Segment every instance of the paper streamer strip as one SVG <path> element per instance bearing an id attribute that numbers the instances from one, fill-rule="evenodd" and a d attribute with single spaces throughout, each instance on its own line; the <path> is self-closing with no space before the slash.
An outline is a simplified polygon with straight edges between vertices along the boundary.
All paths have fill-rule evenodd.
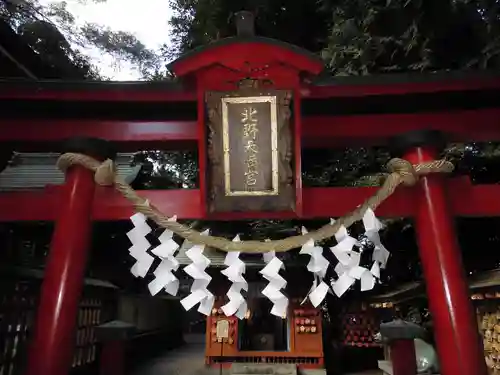
<path id="1" fill-rule="evenodd" d="M 354 283 L 356 279 L 354 276 L 355 270 L 358 270 L 361 256 L 360 252 L 354 250 L 354 246 L 359 246 L 359 242 L 354 238 L 350 236 L 347 230 L 344 226 L 341 226 L 335 235 L 337 245 L 330 248 L 330 249 L 339 262 L 337 264 L 334 269 L 339 278 L 332 285 L 333 292 L 339 297 L 343 295 Z M 331 224 L 334 224 L 335 220 L 331 219 Z"/>
<path id="2" fill-rule="evenodd" d="M 248 291 L 248 284 L 243 276 L 246 268 L 244 262 L 239 257 L 241 252 L 228 252 L 223 263 L 228 267 L 220 273 L 227 277 L 232 284 L 227 293 L 229 300 L 229 302 L 221 307 L 225 315 L 228 316 L 236 315 L 240 319 L 244 318 L 248 308 L 245 300 L 241 293 L 242 290 Z M 232 240 L 235 242 L 239 242 L 240 240 L 239 236 L 237 236 Z"/>
<path id="3" fill-rule="evenodd" d="M 361 286 L 361 291 L 365 291 L 372 290 L 380 276 L 380 268 L 384 268 L 390 253 L 381 243 L 379 234 L 379 230 L 383 228 L 382 224 L 376 217 L 372 209 L 368 209 L 363 216 L 363 221 L 366 237 L 374 244 L 373 263 L 370 269 L 360 266 L 361 253 L 354 250 L 354 246 L 360 246 L 357 240 L 349 236 L 346 228 L 342 226 L 335 235 L 338 244 L 330 249 L 339 261 L 334 270 L 340 278 L 332 284 L 332 289 L 338 297 L 342 296 L 355 282 L 356 280 L 360 280 Z"/>
<path id="4" fill-rule="evenodd" d="M 126 234 L 132 244 L 131 248 L 129 250 L 131 256 L 136 259 L 136 263 L 131 267 L 131 273 L 136 277 L 140 277 L 144 278 L 152 265 L 154 258 L 149 254 L 147 252 L 151 245 L 145 236 L 150 233 L 151 229 L 147 223 L 147 219 L 146 216 L 140 213 L 135 213 L 130 219 L 135 227 Z"/>
<path id="5" fill-rule="evenodd" d="M 195 245 L 186 251 L 186 256 L 193 262 L 183 269 L 186 273 L 194 279 L 188 296 L 181 300 L 181 303 L 185 310 L 189 310 L 199 303 L 198 313 L 199 312 L 209 317 L 215 300 L 214 296 L 207 288 L 212 278 L 205 270 L 210 264 L 210 260 L 203 255 L 205 245 Z M 201 234 L 208 235 L 208 230 Z"/>
<path id="6" fill-rule="evenodd" d="M 390 255 L 390 252 L 385 248 L 381 242 L 379 232 L 385 226 L 377 219 L 372 209 L 367 209 L 363 218 L 363 222 L 365 229 L 365 235 L 374 245 L 374 251 L 372 257 L 373 264 L 370 270 L 362 275 L 361 282 L 361 291 L 373 289 L 377 279 L 380 279 L 380 270 L 385 268 Z"/>
<path id="7" fill-rule="evenodd" d="M 307 297 L 308 297 L 314 307 L 318 307 L 325 298 L 329 288 L 327 284 L 322 280 L 326 275 L 329 266 L 329 262 L 323 255 L 323 248 L 315 245 L 313 240 L 310 240 L 303 245 L 300 251 L 300 254 L 305 254 L 310 255 L 310 260 L 307 266 L 308 271 L 312 272 L 314 276 L 313 284 Z M 302 234 L 308 234 L 306 228 L 302 227 Z"/>
<path id="8" fill-rule="evenodd" d="M 380 268 L 385 269 L 390 253 L 383 245 L 381 242 L 379 232 L 383 228 L 383 224 L 377 219 L 374 213 L 371 209 L 368 209 L 365 214 L 363 218 L 363 222 L 365 229 L 365 234 L 368 239 L 373 243 L 375 248 L 373 254 L 372 260 L 378 263 Z"/>
<path id="9" fill-rule="evenodd" d="M 268 298 L 273 304 L 271 311 L 271 314 L 283 318 L 287 317 L 288 299 L 281 291 L 281 289 L 286 287 L 287 283 L 283 277 L 279 275 L 279 270 L 284 266 L 282 261 L 276 256 L 275 252 L 263 253 L 263 259 L 268 264 L 258 273 L 261 273 L 265 279 L 269 281 L 268 285 L 262 290 L 262 294 Z"/>
<path id="10" fill-rule="evenodd" d="M 150 282 L 148 286 L 149 290 L 152 295 L 155 295 L 163 289 L 169 294 L 173 296 L 177 295 L 179 287 L 179 281 L 172 271 L 177 271 L 179 264 L 178 260 L 174 256 L 175 252 L 178 250 L 179 246 L 173 239 L 173 232 L 167 229 L 165 229 L 163 233 L 159 236 L 160 245 L 153 249 L 151 252 L 162 260 L 154 272 L 155 279 Z M 171 221 L 176 221 L 178 217 L 174 216 L 168 220 Z"/>

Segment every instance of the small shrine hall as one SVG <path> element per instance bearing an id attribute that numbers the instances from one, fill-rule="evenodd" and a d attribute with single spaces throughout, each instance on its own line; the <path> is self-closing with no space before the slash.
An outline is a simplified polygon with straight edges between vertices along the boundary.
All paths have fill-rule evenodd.
<path id="1" fill-rule="evenodd" d="M 363 306 L 354 313 L 345 298 L 353 290 L 368 294 L 379 289 L 381 274 L 389 272 L 392 248 L 384 245 L 384 218 L 412 218 L 433 323 L 433 332 L 441 375 L 488 375 L 483 344 L 470 296 L 454 224 L 455 217 L 500 216 L 500 185 L 473 184 L 469 176 L 457 174 L 451 161 L 440 158 L 442 149 L 454 142 L 500 141 L 500 75 L 496 72 L 444 72 L 346 77 L 331 77 L 324 73 L 324 62 L 317 56 L 294 45 L 254 35 L 253 15 L 244 11 L 237 15 L 237 35 L 191 51 L 168 65 L 175 78 L 164 82 L 105 82 L 49 80 L 0 80 L 0 216 L 2 248 L 0 323 L 0 375 L 135 374 L 142 357 L 180 347 L 187 331 L 203 334 L 201 358 L 179 357 L 184 366 L 200 364 L 199 370 L 177 370 L 186 375 L 217 373 L 327 374 L 326 363 L 332 339 L 324 320 L 327 300 L 345 310 L 345 327 L 338 344 L 368 351 L 382 346 L 373 340 L 381 321 Z M 350 147 L 383 147 L 391 153 L 380 186 L 308 186 L 304 161 L 306 152 Z M 145 168 L 131 160 L 139 152 L 165 152 L 180 149 L 193 154 L 194 181 L 166 187 L 138 184 Z M 262 239 L 247 233 L 220 234 L 219 228 L 248 220 L 310 220 L 311 226 Z M 417 374 L 413 338 L 406 332 L 390 341 L 393 375 Z M 32 231 L 44 232 L 44 246 L 33 246 Z M 352 224 L 360 226 L 368 247 L 352 233 Z M 175 362 L 175 349 L 165 363 Z M 167 173 L 180 174 L 173 166 Z"/>

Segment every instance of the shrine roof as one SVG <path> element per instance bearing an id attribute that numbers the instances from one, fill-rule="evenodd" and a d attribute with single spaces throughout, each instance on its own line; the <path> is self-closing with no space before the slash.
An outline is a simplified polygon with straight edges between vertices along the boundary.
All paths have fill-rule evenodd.
<path id="1" fill-rule="evenodd" d="M 385 293 L 373 296 L 371 301 L 382 302 L 390 302 L 397 303 L 421 297 L 425 297 L 424 282 L 409 282 L 411 283 L 406 283 L 397 288 Z M 500 268 L 488 271 L 480 272 L 473 275 L 468 279 L 469 289 L 473 291 L 480 289 L 500 287 Z"/>
<path id="2" fill-rule="evenodd" d="M 255 46 L 270 47 L 259 52 L 259 59 L 265 58 L 269 58 L 275 61 L 280 61 L 303 71 L 307 70 L 316 74 L 320 73 L 324 67 L 324 63 L 318 55 L 302 48 L 279 40 L 256 36 L 235 36 L 221 39 L 212 43 L 194 49 L 186 53 L 168 65 L 168 69 L 174 73 L 183 75 L 207 66 L 217 64 L 224 64 L 224 58 L 230 58 L 232 54 L 245 52 L 248 54 L 247 58 L 252 58 L 254 56 L 254 51 L 249 51 L 248 47 Z M 240 51 L 232 51 L 231 48 L 238 48 Z M 180 67 L 187 63 L 190 67 Z M 225 51 L 229 52 L 226 56 L 222 55 Z"/>
<path id="3" fill-rule="evenodd" d="M 60 185 L 64 183 L 64 173 L 59 170 L 56 165 L 57 160 L 60 154 L 56 153 L 14 153 L 6 168 L 0 171 L 0 192 L 25 190 L 42 189 L 49 185 Z M 133 182 L 139 172 L 141 166 L 131 166 L 131 161 L 134 153 L 118 153 L 116 160 L 117 175 L 129 183 Z"/>
<path id="4" fill-rule="evenodd" d="M 322 61 L 318 55 L 300 47 L 286 42 L 275 39 L 257 36 L 236 36 L 232 37 L 227 37 L 206 45 L 198 47 L 186 53 L 182 56 L 169 64 L 169 67 L 174 65 L 179 62 L 191 58 L 208 49 L 233 45 L 238 44 L 260 43 L 283 48 L 317 61 L 320 62 Z"/>

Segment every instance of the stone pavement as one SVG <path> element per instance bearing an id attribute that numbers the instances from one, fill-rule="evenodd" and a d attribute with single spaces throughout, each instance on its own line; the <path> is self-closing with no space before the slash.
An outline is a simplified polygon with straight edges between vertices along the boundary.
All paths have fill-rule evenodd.
<path id="1" fill-rule="evenodd" d="M 179 348 L 168 352 L 163 356 L 153 359 L 128 374 L 131 375 L 229 375 L 229 370 L 223 370 L 221 374 L 220 368 L 210 368 L 205 366 L 204 359 L 205 335 L 185 335 L 186 344 Z M 378 371 L 366 372 L 358 374 L 349 374 L 352 375 L 383 375 Z"/>
<path id="2" fill-rule="evenodd" d="M 168 352 L 163 356 L 151 360 L 147 362 L 128 375 L 219 375 L 219 369 L 206 368 L 204 361 L 205 335 L 185 335 L 186 344 L 179 348 Z"/>

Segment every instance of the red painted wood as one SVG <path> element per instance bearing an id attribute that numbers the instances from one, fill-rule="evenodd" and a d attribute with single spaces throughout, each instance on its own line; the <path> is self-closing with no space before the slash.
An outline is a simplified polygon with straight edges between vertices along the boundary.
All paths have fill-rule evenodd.
<path id="1" fill-rule="evenodd" d="M 207 142 L 205 118 L 206 118 L 205 103 L 205 93 L 201 88 L 198 92 L 198 103 L 197 107 L 198 111 L 197 130 L 197 137 L 198 141 L 197 145 L 198 149 L 198 162 L 199 170 L 198 174 L 199 178 L 199 197 L 196 201 L 197 207 L 201 212 L 201 216 L 206 216 L 207 208 L 206 210 L 207 204 L 206 205 L 208 191 L 207 190 Z"/>
<path id="2" fill-rule="evenodd" d="M 392 365 L 393 371 L 393 375 L 413 375 L 417 374 L 416 355 L 415 351 L 414 340 L 396 340 L 390 344 L 390 354 Z"/>
<path id="3" fill-rule="evenodd" d="M 11 83 L 4 86 L 0 83 L 0 99 L 23 99 L 46 100 L 79 101 L 142 102 L 169 102 L 196 101 L 196 95 L 194 91 L 186 91 L 162 89 L 146 88 L 144 83 L 135 84 L 130 84 L 130 87 L 124 89 L 122 84 L 109 83 L 107 88 L 103 88 L 103 83 L 96 84 L 95 88 L 89 84 L 84 84 L 82 90 L 68 85 L 57 87 L 57 84 L 50 82 L 53 87 L 42 88 L 43 84 L 37 83 L 36 87 L 25 85 L 16 87 Z"/>
<path id="4" fill-rule="evenodd" d="M 294 90 L 294 99 L 299 100 L 300 73 L 308 72 L 316 75 L 324 68 L 320 60 L 285 47 L 257 41 L 251 42 L 239 41 L 238 43 L 214 44 L 205 48 L 201 51 L 192 53 L 173 62 L 170 67 L 175 74 L 180 77 L 189 75 L 193 82 L 196 82 L 197 92 L 197 100 L 198 124 L 197 128 L 199 161 L 199 205 L 202 217 L 206 217 L 207 197 L 208 160 L 206 154 L 207 131 L 205 103 L 205 93 L 211 91 L 232 91 L 237 90 L 241 81 L 245 79 L 252 79 L 263 80 L 269 83 L 272 89 Z M 296 181 L 298 185 L 298 196 L 295 203 L 299 214 L 302 207 L 302 201 L 300 197 L 301 188 L 300 159 L 300 126 L 301 116 L 294 116 L 294 135 L 298 141 L 295 145 L 297 151 L 295 155 Z M 297 100 L 294 109 L 296 114 L 300 114 L 300 106 Z M 210 214 L 210 219 L 215 219 L 219 214 Z"/>
<path id="5" fill-rule="evenodd" d="M 126 341 L 122 340 L 123 341 L 108 341 L 103 343 L 100 355 L 100 375 L 126 375 L 125 366 L 125 351 Z"/>
<path id="6" fill-rule="evenodd" d="M 427 113 L 403 114 L 357 115 L 349 116 L 315 116 L 303 118 L 303 125 L 302 138 L 306 147 L 315 146 L 328 146 L 333 142 L 337 145 L 352 141 L 362 141 L 366 144 L 376 144 L 385 143 L 387 138 L 400 134 L 416 130 L 429 129 L 439 130 L 448 136 L 451 141 L 462 141 L 467 142 L 500 140 L 500 108 L 489 109 L 454 111 Z"/>
<path id="7" fill-rule="evenodd" d="M 303 87 L 303 97 L 308 98 L 352 97 L 361 97 L 375 95 L 401 95 L 415 93 L 429 93 L 443 91 L 459 91 L 470 90 L 493 89 L 500 88 L 500 77 L 486 78 L 471 77 L 462 79 L 432 80 L 425 82 L 410 82 L 369 84 L 335 84 L 320 86 Z"/>
<path id="8" fill-rule="evenodd" d="M 204 217 L 204 210 L 201 206 L 201 195 L 200 190 L 196 189 L 189 190 L 187 189 L 180 189 L 178 190 L 153 190 L 140 192 L 140 195 L 146 198 L 156 207 L 167 215 L 171 213 L 177 215 L 177 212 L 182 212 L 184 218 L 200 218 Z M 96 192 L 93 209 L 93 220 L 127 220 L 135 211 L 122 196 L 111 188 L 99 187 Z"/>
<path id="9" fill-rule="evenodd" d="M 221 65 L 235 71 L 241 71 L 248 70 L 244 73 L 256 73 L 267 70 L 274 64 L 279 65 L 284 67 L 288 66 L 294 69 L 296 74 L 303 71 L 317 75 L 325 68 L 319 59 L 313 59 L 309 56 L 295 51 L 277 44 L 258 42 L 246 42 L 241 40 L 236 42 L 219 45 L 215 44 L 204 49 L 198 53 L 193 53 L 173 62 L 170 67 L 173 72 L 179 77 L 198 72 L 206 68 Z M 255 69 L 249 70 L 248 66 L 253 66 Z M 220 77 L 216 78 L 221 81 Z"/>
<path id="10" fill-rule="evenodd" d="M 264 69 L 258 62 L 250 62 L 250 64 L 234 69 L 230 67 L 219 65 L 212 66 L 204 70 L 200 70 L 196 75 L 198 86 L 207 91 L 213 90 L 222 91 L 232 91 L 237 89 L 239 81 L 250 78 L 252 79 L 272 81 L 272 88 L 277 89 L 291 89 L 300 85 L 300 81 L 298 71 L 289 66 L 285 65 L 281 65 L 277 63 L 266 64 L 267 68 Z M 224 80 L 220 80 L 220 77 L 224 77 Z M 241 65 L 245 62 L 240 61 Z"/>
<path id="11" fill-rule="evenodd" d="M 163 142 L 198 141 L 197 125 L 196 121 L 159 121 L 149 122 L 78 120 L 0 120 L 0 141 L 5 142 L 56 142 L 67 139 L 77 134 L 88 137 L 96 137 L 110 141 L 123 142 Z"/>
<path id="12" fill-rule="evenodd" d="M 343 145 L 350 142 L 375 145 L 384 143 L 388 137 L 414 130 L 426 128 L 439 130 L 447 134 L 452 141 L 485 141 L 500 140 L 500 109 L 482 109 L 475 110 L 432 113 L 372 115 L 335 116 L 321 116 L 305 117 L 301 119 L 301 141 L 304 147 L 329 147 Z M 0 142 L 23 142 L 20 147 L 36 149 L 30 142 L 58 142 L 76 134 L 119 142 L 118 147 L 123 150 L 157 148 L 169 141 L 168 147 L 180 147 L 188 143 L 194 144 L 200 137 L 197 121 L 154 121 L 150 122 L 75 120 L 7 120 L 0 120 Z"/>
<path id="13" fill-rule="evenodd" d="M 67 173 L 67 181 L 56 196 L 61 201 L 45 271 L 32 345 L 28 361 L 28 375 L 67 375 L 71 367 L 75 341 L 75 329 L 79 302 L 82 288 L 91 231 L 91 216 L 95 185 L 92 173 L 83 167 L 77 166 L 70 169 Z"/>
<path id="14" fill-rule="evenodd" d="M 416 201 L 415 225 L 422 265 L 426 282 L 429 305 L 434 323 L 434 332 L 439 356 L 442 375 L 487 375 L 487 370 L 484 358 L 484 350 L 481 343 L 471 302 L 469 298 L 469 291 L 453 224 L 453 214 L 448 203 L 448 196 L 454 190 L 447 190 L 443 176 L 435 175 L 422 178 L 419 186 L 415 188 L 414 195 Z M 414 164 L 434 160 L 438 154 L 432 150 L 421 148 L 417 148 L 405 154 L 405 159 Z M 469 205 L 468 200 L 461 200 L 462 204 Z"/>
<path id="15" fill-rule="evenodd" d="M 344 215 L 352 210 L 375 192 L 376 188 L 303 188 L 303 212 L 301 216 L 291 212 L 240 212 L 212 215 L 209 219 L 228 220 L 259 219 L 265 218 L 284 219 L 301 218 L 336 217 Z M 62 187 L 50 187 L 40 191 L 0 193 L 0 222 L 13 221 L 48 221 L 55 220 L 61 204 Z M 467 178 L 457 178 L 448 180 L 451 211 L 455 216 L 500 216 L 500 200 L 496 199 L 500 194 L 500 185 L 471 185 Z M 200 207 L 200 190 L 181 189 L 179 190 L 150 190 L 137 192 L 142 196 L 148 199 L 159 209 L 166 214 L 175 214 L 181 219 L 206 219 Z M 92 218 L 99 221 L 126 220 L 134 213 L 129 203 L 118 193 L 111 188 L 97 187 L 92 212 Z M 401 188 L 377 209 L 377 215 L 384 217 L 410 217 L 416 214 L 415 200 L 408 198 L 408 189 Z"/>
<path id="16" fill-rule="evenodd" d="M 196 101 L 196 90 L 182 91 L 155 88 L 152 84 L 149 88 L 143 83 L 131 84 L 124 90 L 123 85 L 110 83 L 108 88 L 103 88 L 101 83 L 96 85 L 87 84 L 80 89 L 69 85 L 58 85 L 52 82 L 47 85 L 37 82 L 34 86 L 25 84 L 16 86 L 12 83 L 0 84 L 0 99 L 70 100 L 115 101 L 125 101 L 129 102 L 140 101 Z M 359 97 L 371 95 L 389 95 L 413 93 L 426 93 L 442 91 L 452 91 L 493 89 L 500 88 L 500 77 L 480 78 L 472 76 L 459 79 L 450 79 L 432 80 L 425 82 L 412 82 L 369 84 L 340 84 L 335 82 L 330 85 L 318 86 L 302 86 L 301 91 L 303 97 L 312 98 L 345 97 Z M 288 58 L 289 55 L 282 55 L 273 59 L 277 51 L 269 51 L 268 60 L 260 58 L 259 54 L 248 52 L 247 45 L 243 44 L 240 49 L 245 53 L 239 56 L 230 50 L 223 56 L 227 58 L 224 63 L 228 68 L 241 65 L 245 58 L 251 55 L 254 65 L 263 64 L 278 64 L 280 58 Z M 185 74 L 206 64 L 210 61 L 208 57 L 202 62 L 192 59 L 177 66 L 178 74 Z M 290 52 L 295 57 L 284 61 L 294 65 L 293 71 L 297 72 L 298 63 L 305 63 L 301 67 L 307 69 L 312 68 L 312 72 L 317 71 L 317 63 L 303 56 L 304 61 L 296 59 L 297 54 Z M 223 59 L 217 50 L 212 50 L 209 57 L 217 64 Z"/>

